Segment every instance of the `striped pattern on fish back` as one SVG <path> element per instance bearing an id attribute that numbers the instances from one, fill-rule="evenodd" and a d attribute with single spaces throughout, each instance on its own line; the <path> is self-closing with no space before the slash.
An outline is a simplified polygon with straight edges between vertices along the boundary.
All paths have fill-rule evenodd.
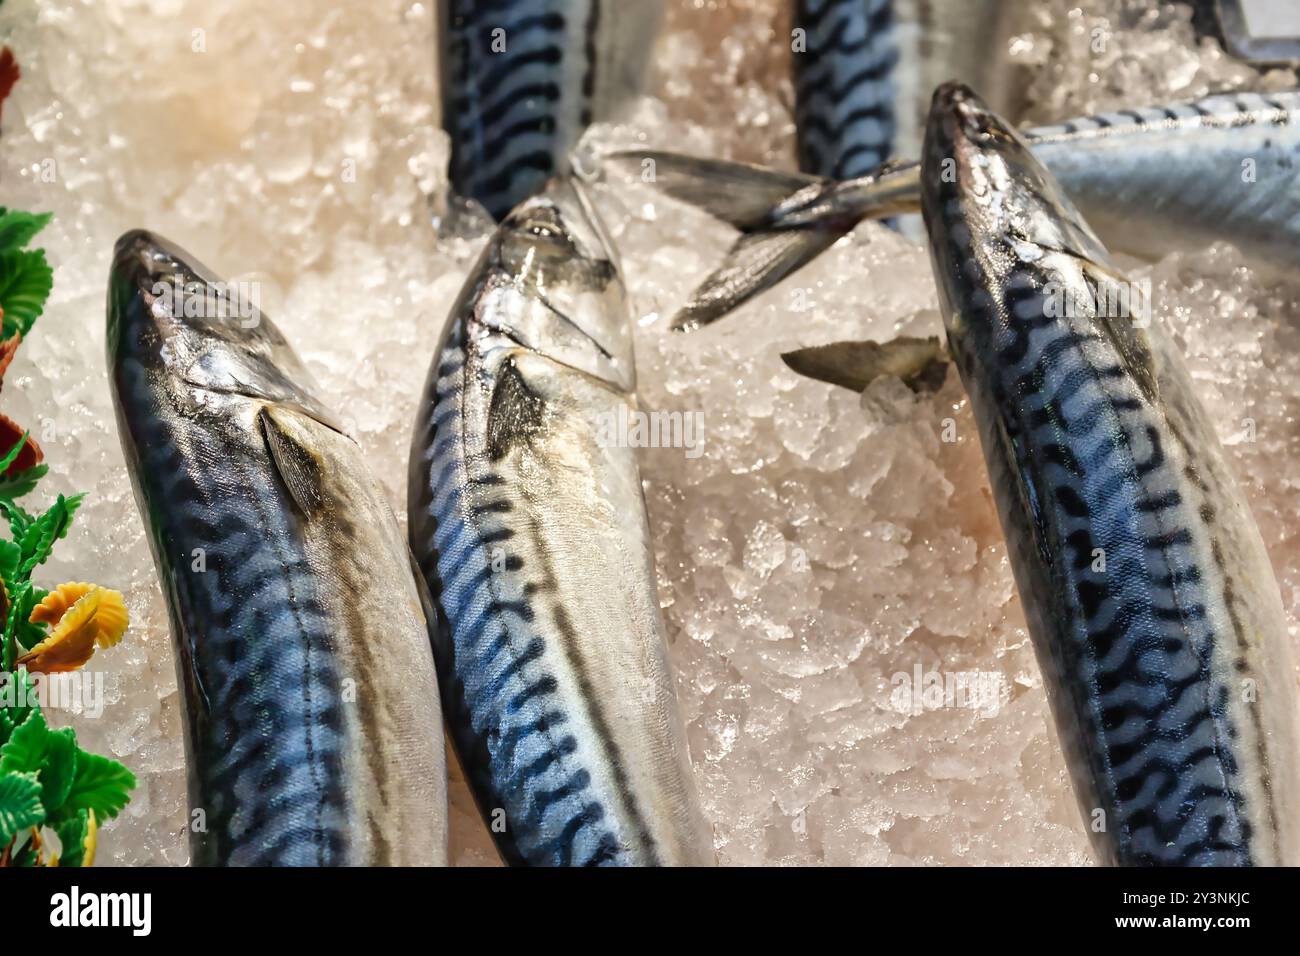
<path id="1" fill-rule="evenodd" d="M 1092 825 L 1102 809 L 1105 832 L 1091 834 L 1104 862 L 1143 865 L 1243 865 L 1276 859 L 1274 808 L 1259 766 L 1261 736 L 1256 708 L 1240 706 L 1231 676 L 1246 665 L 1230 575 L 1216 560 L 1214 497 L 1199 476 L 1193 455 L 1143 390 L 1111 340 L 1091 318 L 1050 318 L 1043 287 L 1064 277 L 1050 268 L 1019 263 L 997 296 L 990 296 L 966 224 L 950 218 L 947 233 L 961 295 L 962 334 L 982 339 L 953 346 L 977 416 L 1019 587 L 1086 819 Z M 959 204 L 945 201 L 945 215 L 954 215 Z"/>
<path id="2" fill-rule="evenodd" d="M 1255 125 L 1292 125 L 1300 105 L 1300 92 L 1287 91 L 1268 94 L 1251 93 L 1217 94 L 1193 101 L 1107 112 L 1087 117 L 1076 118 L 1064 123 L 1036 126 L 1026 132 L 1027 138 L 1034 143 L 1102 134 L 1109 135 L 1125 135 L 1146 130 L 1167 130 L 1185 128 L 1236 128 Z"/>
<path id="3" fill-rule="evenodd" d="M 601 17 L 601 0 L 442 0 L 443 58 L 443 124 L 451 138 L 450 179 L 456 192 L 479 201 L 495 219 L 501 219 L 519 202 L 538 191 L 550 175 L 563 171 L 568 151 L 592 118 L 592 103 L 596 82 L 596 33 Z"/>
<path id="4" fill-rule="evenodd" d="M 348 795 L 343 788 L 344 717 L 328 619 L 296 529 L 274 474 L 248 450 L 220 437 L 222 422 L 184 421 L 173 408 L 159 406 L 140 363 L 127 356 L 117 366 L 120 418 L 140 459 L 134 473 L 168 599 L 180 679 L 202 711 L 192 715 L 190 727 L 191 808 L 204 810 L 207 832 L 191 832 L 191 850 L 194 864 L 249 865 L 338 865 L 354 862 L 348 835 Z M 202 549 L 206 570 L 191 570 L 197 549 Z"/>
<path id="5" fill-rule="evenodd" d="M 1293 265 L 1300 261 L 1296 232 L 1300 214 L 1300 128 L 1297 124 L 1300 93 L 1242 94 L 1209 97 L 1197 102 L 1110 113 L 1031 131 L 1036 154 L 1048 164 L 1092 224 L 1118 247 L 1150 259 L 1181 245 L 1230 241 L 1253 259 Z"/>
<path id="6" fill-rule="evenodd" d="M 842 180 L 863 175 L 892 156 L 895 131 L 895 84 L 891 78 L 898 59 L 893 30 L 893 0 L 797 0 L 794 25 L 802 34 L 806 49 L 792 51 L 799 161 L 803 172 Z"/>
<path id="7" fill-rule="evenodd" d="M 466 389 L 487 390 L 482 371 L 463 347 L 463 324 L 456 322 L 429 376 L 413 441 L 409 509 L 412 548 L 447 630 L 438 647 L 438 668 L 447 723 L 502 856 L 510 863 L 546 866 L 625 865 L 634 861 L 606 822 L 607 810 L 592 786 L 593 774 L 583 761 L 570 713 L 547 662 L 553 638 L 537 627 L 530 598 L 542 585 L 526 584 L 521 595 L 507 594 L 501 581 L 530 573 L 522 556 L 510 544 L 516 533 L 508 521 L 512 507 L 485 446 L 485 430 L 465 420 L 482 412 L 466 402 Z"/>

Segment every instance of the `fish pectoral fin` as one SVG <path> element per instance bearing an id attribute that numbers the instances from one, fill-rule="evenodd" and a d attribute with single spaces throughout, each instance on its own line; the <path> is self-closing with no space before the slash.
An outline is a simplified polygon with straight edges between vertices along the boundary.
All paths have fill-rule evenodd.
<path id="1" fill-rule="evenodd" d="M 862 392 L 878 377 L 889 375 L 898 377 L 915 392 L 936 391 L 944 382 L 948 361 L 937 337 L 917 337 L 901 336 L 883 343 L 872 341 L 848 341 L 804 348 L 781 354 L 783 361 L 795 372 L 806 377 Z"/>
<path id="2" fill-rule="evenodd" d="M 650 150 L 629 150 L 608 154 L 604 161 L 640 174 L 641 180 L 669 196 L 694 206 L 739 229 L 748 229 L 768 222 L 774 207 L 804 187 L 823 181 L 816 177 L 780 171 L 757 165 L 701 158 L 671 152 Z"/>
<path id="3" fill-rule="evenodd" d="M 1150 305 L 1142 289 L 1120 274 L 1094 262 L 1081 260 L 1082 270 L 1098 307 L 1095 321 L 1100 329 L 1112 342 L 1122 362 L 1137 385 L 1149 401 L 1156 403 L 1158 396 L 1158 376 L 1154 350 L 1145 328 L 1150 321 Z"/>
<path id="4" fill-rule="evenodd" d="M 816 228 L 781 230 L 744 234 L 734 243 L 723 264 L 702 282 L 673 319 L 672 327 L 679 331 L 691 331 L 714 322 L 751 298 L 772 287 L 822 253 L 853 227 L 851 223 L 848 228 L 839 231 Z"/>
<path id="5" fill-rule="evenodd" d="M 502 459 L 515 447 L 529 444 L 544 430 L 546 421 L 546 399 L 526 378 L 519 366 L 521 362 L 526 362 L 529 353 L 522 350 L 504 361 L 498 371 L 489 406 L 487 425 L 487 449 L 489 457 L 494 462 Z"/>
<path id="6" fill-rule="evenodd" d="M 300 430 L 290 418 L 295 412 L 282 410 L 273 405 L 263 405 L 257 413 L 259 426 L 273 463 L 291 497 L 305 517 L 310 518 L 319 510 L 324 500 L 320 459 L 299 439 Z"/>
<path id="7" fill-rule="evenodd" d="M 634 395 L 617 384 L 540 352 L 520 348 L 511 351 L 502 361 L 496 373 L 489 404 L 486 432 L 487 453 L 490 461 L 497 462 L 516 451 L 529 447 L 546 438 L 574 428 L 576 422 L 587 422 L 592 410 L 604 411 L 635 400 Z"/>

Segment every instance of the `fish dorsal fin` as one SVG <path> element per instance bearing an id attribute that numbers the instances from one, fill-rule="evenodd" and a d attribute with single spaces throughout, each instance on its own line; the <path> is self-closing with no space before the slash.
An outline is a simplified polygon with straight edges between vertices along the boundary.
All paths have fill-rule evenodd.
<path id="1" fill-rule="evenodd" d="M 946 371 L 946 362 L 937 337 L 922 338 L 901 336 L 883 343 L 872 341 L 847 341 L 805 348 L 781 354 L 783 360 L 795 373 L 862 393 L 875 379 L 885 375 L 897 376 L 914 391 L 935 391 L 942 384 Z"/>
<path id="2" fill-rule="evenodd" d="M 258 412 L 258 422 L 273 464 L 293 500 L 305 517 L 311 518 L 321 507 L 324 500 L 320 459 L 302 443 L 298 436 L 301 431 L 289 417 L 295 413 L 278 409 L 273 405 L 264 405 Z"/>
<path id="3" fill-rule="evenodd" d="M 1091 261 L 1082 260 L 1082 270 L 1098 306 L 1095 322 L 1099 330 L 1111 341 L 1123 364 L 1138 387 L 1150 402 L 1155 403 L 1158 397 L 1158 375 L 1152 343 L 1145 329 L 1150 320 L 1150 303 L 1145 291 L 1117 272 Z M 1117 301 L 1120 305 L 1119 314 L 1111 306 Z"/>

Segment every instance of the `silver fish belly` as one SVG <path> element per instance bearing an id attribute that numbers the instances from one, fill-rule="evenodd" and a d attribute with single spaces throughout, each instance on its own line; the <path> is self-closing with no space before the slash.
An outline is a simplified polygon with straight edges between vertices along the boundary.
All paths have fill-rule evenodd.
<path id="1" fill-rule="evenodd" d="M 450 179 L 458 194 L 479 201 L 496 220 L 541 187 L 550 176 L 567 170 L 569 152 L 590 122 L 612 118 L 620 106 L 639 92 L 662 13 L 662 0 L 615 3 L 610 0 L 503 0 L 489 4 L 476 0 L 438 0 L 442 122 L 451 139 Z"/>
<path id="2" fill-rule="evenodd" d="M 1101 862 L 1125 865 L 1272 865 L 1298 862 L 1295 700 L 1285 617 L 1264 545 L 1176 349 L 1135 310 L 1123 314 L 1097 307 L 1105 284 L 1122 282 L 1102 245 L 1023 141 L 962 86 L 945 86 L 936 93 L 922 168 L 923 210 L 952 353 L 971 398 L 1015 577 L 1085 821 Z"/>
<path id="3" fill-rule="evenodd" d="M 665 648 L 665 635 L 656 596 L 651 545 L 634 448 L 602 434 L 601 418 L 636 406 L 630 323 L 619 273 L 587 199 L 570 183 L 558 183 L 513 211 L 496 231 L 456 305 L 431 368 L 412 444 L 409 513 L 412 546 L 445 622 L 437 652 L 447 723 L 485 819 L 505 860 L 515 865 L 666 865 L 712 863 L 712 840 L 698 805 Z"/>
<path id="4" fill-rule="evenodd" d="M 424 590 L 398 526 L 357 445 L 339 430 L 317 398 L 302 365 L 271 321 L 254 310 L 237 314 L 211 274 L 182 250 L 148 233 L 132 232 L 119 239 L 108 290 L 108 355 L 121 441 L 167 603 L 185 709 L 191 814 L 191 857 L 195 865 L 430 865 L 446 863 L 446 785 L 441 719 Z"/>

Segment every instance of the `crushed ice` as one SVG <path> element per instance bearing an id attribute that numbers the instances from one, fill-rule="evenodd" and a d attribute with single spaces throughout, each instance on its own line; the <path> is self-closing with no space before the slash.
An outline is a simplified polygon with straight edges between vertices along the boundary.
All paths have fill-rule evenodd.
<path id="1" fill-rule="evenodd" d="M 642 460 L 664 612 L 696 770 L 722 863 L 1080 863 L 1089 857 L 1002 543 L 968 406 L 954 373 L 937 396 L 917 397 L 896 381 L 877 381 L 864 396 L 798 378 L 779 361 L 780 351 L 842 339 L 936 334 L 940 327 L 926 254 L 880 226 L 865 224 L 812 266 L 723 323 L 691 337 L 667 333 L 667 318 L 732 240 L 727 229 L 640 186 L 608 181 L 596 191 L 633 289 L 642 405 L 649 410 L 704 413 L 704 455 L 646 448 Z M 70 539 L 44 571 L 49 580 L 98 578 L 126 593 L 134 621 L 127 642 L 96 659 L 109 688 L 103 717 L 71 716 L 85 745 L 121 757 L 142 780 L 128 811 L 104 828 L 100 858 L 109 863 L 185 863 L 187 856 L 181 712 L 164 609 L 118 445 L 103 363 L 103 298 L 111 244 L 126 227 L 147 226 L 175 239 L 228 278 L 258 282 L 262 304 L 295 344 L 372 459 L 397 511 L 403 510 L 409 423 L 435 337 L 483 236 L 472 229 L 439 242 L 427 224 L 443 200 L 447 141 L 436 128 L 431 4 L 269 4 L 247 0 L 140 0 L 104 3 L 17 0 L 0 17 L 25 73 L 6 109 L 0 155 L 7 205 L 56 212 L 43 238 L 56 272 L 53 300 L 7 377 L 5 412 L 37 429 L 53 471 L 42 492 L 90 491 Z M 1225 246 L 1136 269 L 1152 279 L 1154 311 L 1180 341 L 1269 546 L 1292 623 L 1300 617 L 1300 441 L 1300 290 L 1267 281 Z M 793 133 L 777 0 L 670 1 L 656 88 L 626 123 L 593 131 L 586 148 L 643 144 L 789 166 Z M 1263 77 L 1194 42 L 1183 7 L 1121 0 L 1033 4 L 1009 45 L 1026 76 L 1023 118 L 1035 120 L 1252 84 L 1293 85 L 1290 73 Z M 488 863 L 493 854 L 463 785 L 453 787 L 453 859 Z M 970 704 L 960 687 L 993 687 Z"/>

